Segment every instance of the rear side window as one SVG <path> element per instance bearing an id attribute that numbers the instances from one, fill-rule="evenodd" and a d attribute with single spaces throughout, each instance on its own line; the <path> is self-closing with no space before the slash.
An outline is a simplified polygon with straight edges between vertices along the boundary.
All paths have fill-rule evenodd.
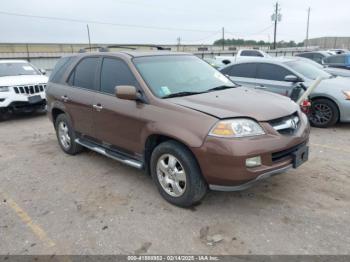
<path id="1" fill-rule="evenodd" d="M 222 72 L 231 76 L 238 77 L 252 78 L 256 78 L 256 70 L 257 66 L 256 63 L 245 63 L 247 64 L 242 64 L 234 65 L 224 69 Z"/>
<path id="2" fill-rule="evenodd" d="M 68 83 L 75 86 L 85 88 L 85 89 L 96 90 L 96 83 L 95 79 L 99 61 L 100 58 L 96 57 L 89 57 L 81 60 L 77 66 L 75 68 L 68 80 Z"/>
<path id="3" fill-rule="evenodd" d="M 101 72 L 101 91 L 105 93 L 114 94 L 115 92 L 115 87 L 119 85 L 130 85 L 137 86 L 137 81 L 128 66 L 125 62 L 119 59 L 109 58 L 104 58 L 103 60 Z"/>
<path id="4" fill-rule="evenodd" d="M 288 70 L 278 65 L 271 64 L 265 63 L 260 63 L 262 64 L 258 64 L 257 74 L 257 78 L 260 79 L 270 80 L 279 81 L 284 81 L 285 76 L 290 75 L 295 75 Z"/>
<path id="5" fill-rule="evenodd" d="M 241 52 L 241 56 L 248 56 L 259 57 L 263 57 L 263 56 L 260 52 L 252 50 L 246 50 Z"/>
<path id="6" fill-rule="evenodd" d="M 75 57 L 64 57 L 60 59 L 59 59 L 54 68 L 50 76 L 49 81 L 51 82 L 58 83 L 62 82 L 62 78 L 67 68 L 71 63 L 74 59 L 73 58 Z"/>
<path id="7" fill-rule="evenodd" d="M 311 59 L 313 58 L 313 53 L 303 53 L 295 55 L 298 56 Z"/>

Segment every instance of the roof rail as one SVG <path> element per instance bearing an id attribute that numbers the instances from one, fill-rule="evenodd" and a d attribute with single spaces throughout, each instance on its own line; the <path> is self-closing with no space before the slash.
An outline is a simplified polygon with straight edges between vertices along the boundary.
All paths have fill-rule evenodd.
<path id="1" fill-rule="evenodd" d="M 109 49 L 112 48 L 119 48 L 133 50 L 137 50 L 137 47 L 148 47 L 155 48 L 158 50 L 168 50 L 168 48 L 165 48 L 161 46 L 155 45 L 140 44 L 136 44 L 134 45 L 114 45 L 100 46 L 96 46 L 86 47 L 79 50 L 79 53 L 84 53 L 88 51 L 89 50 L 97 49 L 99 53 L 100 52 L 109 52 Z"/>
<path id="2" fill-rule="evenodd" d="M 109 50 L 104 47 L 100 46 L 92 46 L 90 47 L 86 47 L 79 50 L 79 53 L 83 53 L 87 52 L 87 50 L 97 49 L 99 52 L 106 52 Z"/>
<path id="3" fill-rule="evenodd" d="M 164 47 L 156 45 L 139 44 L 134 44 L 136 45 L 110 45 L 105 47 L 110 48 L 123 48 L 133 50 L 137 50 L 137 47 L 152 47 L 157 49 L 158 50 L 167 50 Z"/>

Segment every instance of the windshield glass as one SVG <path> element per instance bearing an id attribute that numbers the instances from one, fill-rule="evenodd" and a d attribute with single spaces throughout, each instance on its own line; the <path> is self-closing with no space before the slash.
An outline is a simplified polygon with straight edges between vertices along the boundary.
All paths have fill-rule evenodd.
<path id="1" fill-rule="evenodd" d="M 211 89 L 224 86 L 231 87 L 236 86 L 230 80 L 207 63 L 200 59 L 194 56 L 186 55 L 181 56 L 175 55 L 173 56 L 155 56 L 134 58 L 134 62 L 138 70 L 154 94 L 161 98 L 170 96 L 174 94 L 181 93 L 184 95 L 189 95 L 189 93 L 200 93 L 209 91 Z"/>
<path id="2" fill-rule="evenodd" d="M 7 76 L 26 75 L 38 75 L 40 74 L 33 66 L 28 63 L 0 63 L 0 77 Z"/>
<path id="3" fill-rule="evenodd" d="M 310 63 L 306 63 L 303 61 L 293 61 L 284 63 L 305 77 L 309 79 L 315 80 L 316 78 L 320 77 L 325 78 L 329 78 L 333 76 L 322 69 L 318 67 L 317 67 Z"/>

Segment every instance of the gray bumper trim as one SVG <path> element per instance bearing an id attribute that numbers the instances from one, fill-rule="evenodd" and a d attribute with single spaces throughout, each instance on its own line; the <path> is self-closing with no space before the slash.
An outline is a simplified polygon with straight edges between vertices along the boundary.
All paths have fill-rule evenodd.
<path id="1" fill-rule="evenodd" d="M 239 191 L 244 190 L 252 186 L 260 181 L 268 178 L 275 175 L 285 172 L 289 169 L 292 168 L 292 164 L 288 165 L 288 166 L 262 174 L 257 177 L 253 180 L 249 181 L 246 183 L 240 185 L 234 186 L 211 185 L 209 185 L 209 187 L 211 190 L 220 191 Z"/>

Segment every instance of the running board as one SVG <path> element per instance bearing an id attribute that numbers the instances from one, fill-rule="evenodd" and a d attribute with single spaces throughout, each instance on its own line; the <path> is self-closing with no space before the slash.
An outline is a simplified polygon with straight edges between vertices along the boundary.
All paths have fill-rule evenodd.
<path id="1" fill-rule="evenodd" d="M 125 164 L 136 168 L 141 169 L 143 168 L 143 163 L 140 161 L 133 159 L 127 157 L 117 152 L 110 150 L 107 149 L 92 142 L 78 138 L 74 141 L 78 144 L 91 150 L 96 152 L 113 159 Z"/>

